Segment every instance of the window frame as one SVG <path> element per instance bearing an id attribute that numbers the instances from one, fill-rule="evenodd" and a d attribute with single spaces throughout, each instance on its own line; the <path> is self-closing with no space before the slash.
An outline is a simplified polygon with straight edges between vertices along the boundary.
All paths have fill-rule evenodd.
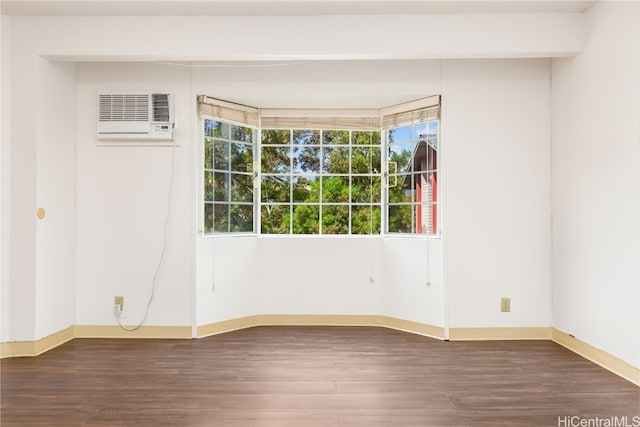
<path id="1" fill-rule="evenodd" d="M 203 237 L 263 235 L 273 237 L 343 237 L 347 236 L 370 237 L 381 237 L 385 236 L 417 238 L 440 238 L 442 234 L 442 180 L 441 105 L 440 94 L 377 110 L 263 110 L 198 95 L 200 115 L 199 126 L 200 141 L 199 148 L 200 157 L 199 214 L 200 233 Z M 416 177 L 425 172 L 435 174 L 437 197 L 428 201 L 432 214 L 431 225 L 436 229 L 426 233 L 418 231 L 415 224 L 418 207 L 426 205 L 413 199 L 409 202 L 391 202 L 389 198 L 389 179 L 400 176 L 398 172 L 392 174 L 389 169 L 390 151 L 389 130 L 423 123 L 427 125 L 436 121 L 437 130 L 436 134 L 435 166 L 432 170 L 413 172 L 406 176 Z M 275 176 L 279 174 L 262 172 L 263 148 L 270 144 L 263 144 L 263 131 L 286 127 L 289 131 L 289 142 L 281 145 L 288 148 L 289 167 L 287 173 L 281 175 L 289 178 L 289 196 L 287 202 L 266 202 L 262 200 L 262 184 L 264 176 Z M 318 148 L 319 168 L 317 172 L 294 171 L 294 131 L 311 129 L 320 131 L 319 143 L 310 145 Z M 205 132 L 206 120 L 227 123 L 229 127 L 229 136 L 225 140 L 227 146 L 228 168 L 225 172 L 217 170 L 214 163 L 207 169 L 207 136 Z M 353 172 L 353 151 L 359 145 L 353 142 L 353 132 L 365 131 L 363 123 L 367 123 L 366 132 L 379 133 L 379 144 L 362 144 L 361 146 L 379 151 L 380 171 L 362 174 Z M 250 144 L 253 151 L 252 172 L 232 171 L 231 148 L 233 143 L 243 143 L 232 139 L 231 126 L 238 126 L 252 129 L 253 138 Z M 289 212 L 288 233 L 262 233 L 263 206 L 287 205 Z M 318 206 L 318 232 L 311 234 L 294 233 L 294 208 L 301 205 Z M 348 220 L 346 233 L 326 233 L 323 229 L 323 206 L 347 206 Z M 324 171 L 324 150 L 329 147 L 343 147 L 348 147 L 348 173 L 329 173 Z M 293 180 L 304 176 L 314 176 L 318 181 L 318 203 L 295 202 Z M 353 233 L 353 208 L 360 206 L 380 210 L 376 220 L 369 218 L 369 224 L 380 221 L 377 230 L 366 234 Z M 353 181 L 359 177 L 372 177 L 379 180 L 380 191 L 375 202 L 373 198 L 366 202 L 353 202 Z M 326 177 L 346 177 L 348 184 L 347 201 L 325 202 L 323 196 L 323 185 Z M 225 201 L 208 200 L 205 179 L 207 171 L 215 178 L 215 173 L 227 173 L 227 196 Z M 411 205 L 411 231 L 389 231 L 390 206 Z M 251 206 L 253 214 L 251 231 L 231 231 L 231 206 L 236 204 Z M 232 197 L 232 175 L 246 175 L 252 177 L 253 200 L 233 202 Z M 206 206 L 211 204 L 214 213 L 216 204 L 228 206 L 227 231 L 215 231 L 215 217 L 209 230 L 206 226 Z M 324 132 L 346 130 L 350 136 L 347 144 L 336 145 L 326 144 L 323 140 Z M 305 126 L 262 126 L 261 117 L 274 123 L 302 120 Z M 311 123 L 319 123 L 323 126 L 327 123 L 355 123 L 354 127 L 346 126 L 342 129 L 306 126 Z M 376 111 L 379 124 L 372 129 L 372 111 Z M 411 191 L 415 192 L 415 187 L 412 183 Z"/>

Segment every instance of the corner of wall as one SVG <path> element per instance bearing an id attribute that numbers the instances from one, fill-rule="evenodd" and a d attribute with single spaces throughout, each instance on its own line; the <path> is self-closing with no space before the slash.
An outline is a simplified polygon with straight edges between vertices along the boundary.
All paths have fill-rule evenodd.
<path id="1" fill-rule="evenodd" d="M 572 336 L 553 327 L 551 340 L 594 363 L 635 384 L 640 386 L 640 368 L 634 366 L 608 353 Z"/>
<path id="2" fill-rule="evenodd" d="M 9 273 L 10 264 L 9 259 L 9 244 L 10 238 L 9 215 L 9 208 L 10 188 L 9 184 L 10 170 L 9 153 L 10 145 L 10 101 L 11 97 L 10 84 L 9 52 L 10 46 L 9 40 L 10 34 L 10 18 L 5 15 L 0 15 L 0 137 L 0 186 L 0 308 L 0 343 L 9 340 L 10 328 L 10 296 Z"/>

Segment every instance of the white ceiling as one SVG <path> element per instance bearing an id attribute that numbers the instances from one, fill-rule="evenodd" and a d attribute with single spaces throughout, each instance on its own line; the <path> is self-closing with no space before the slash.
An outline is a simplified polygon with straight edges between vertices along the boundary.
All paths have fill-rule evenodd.
<path id="1" fill-rule="evenodd" d="M 449 0 L 440 1 L 422 0 L 350 0 L 346 1 L 336 0 L 194 0 L 127 0 L 123 1 L 117 0 L 5 0 L 1 2 L 2 14 L 14 16 L 196 16 L 200 15 L 237 16 L 303 16 L 326 15 L 448 14 L 509 13 L 583 13 L 596 2 L 563 0 L 559 1 L 533 0 L 526 1 L 508 0 L 491 1 L 473 0 L 469 1 Z"/>

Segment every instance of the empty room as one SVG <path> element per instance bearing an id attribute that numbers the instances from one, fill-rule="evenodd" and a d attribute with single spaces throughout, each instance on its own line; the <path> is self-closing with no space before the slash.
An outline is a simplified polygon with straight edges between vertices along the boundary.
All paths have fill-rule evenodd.
<path id="1" fill-rule="evenodd" d="M 640 1 L 131 0 L 3 0 L 0 27 L 0 191 L 0 425 L 5 426 L 452 426 L 607 426 L 640 427 Z"/>

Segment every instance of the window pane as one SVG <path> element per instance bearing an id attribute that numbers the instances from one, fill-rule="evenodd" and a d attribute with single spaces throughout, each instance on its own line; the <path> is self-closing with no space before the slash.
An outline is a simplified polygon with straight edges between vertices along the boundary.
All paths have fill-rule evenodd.
<path id="1" fill-rule="evenodd" d="M 431 225 L 430 233 L 435 234 L 439 233 L 439 225 L 438 208 L 438 204 L 439 203 L 436 202 L 429 204 L 429 209 L 431 210 L 430 214 L 431 218 L 431 222 L 430 227 Z"/>
<path id="2" fill-rule="evenodd" d="M 261 232 L 265 234 L 288 234 L 290 231 L 290 205 L 282 205 L 264 204 L 261 209 Z"/>
<path id="3" fill-rule="evenodd" d="M 261 200 L 264 202 L 290 202 L 290 177 L 285 175 L 268 175 L 266 176 L 262 176 L 261 185 Z"/>
<path id="4" fill-rule="evenodd" d="M 426 173 L 423 173 L 414 175 L 415 195 L 417 202 L 428 202 L 432 201 L 433 197 L 433 191 L 432 184 L 430 180 L 430 174 Z"/>
<path id="5" fill-rule="evenodd" d="M 213 231 L 214 217 L 214 208 L 212 203 L 205 203 L 204 208 L 204 232 L 206 233 L 210 233 Z"/>
<path id="6" fill-rule="evenodd" d="M 253 205 L 230 205 L 230 232 L 253 232 Z"/>
<path id="7" fill-rule="evenodd" d="M 345 147 L 323 147 L 323 160 L 322 171 L 323 173 L 340 174 L 349 174 L 349 148 Z"/>
<path id="8" fill-rule="evenodd" d="M 421 203 L 416 206 L 416 232 L 420 234 L 432 234 L 436 232 L 436 227 L 435 223 L 437 214 L 436 209 L 436 205 L 431 203 Z"/>
<path id="9" fill-rule="evenodd" d="M 424 122 L 422 123 L 418 123 L 414 124 L 413 129 L 413 133 L 412 138 L 415 142 L 426 137 L 428 127 L 428 123 Z"/>
<path id="10" fill-rule="evenodd" d="M 425 140 L 420 140 L 416 148 L 409 166 L 409 171 L 417 172 L 422 171 L 432 170 L 436 168 L 437 151 Z"/>
<path id="11" fill-rule="evenodd" d="M 428 153 L 428 165 L 427 165 L 429 170 L 437 170 L 438 166 L 437 159 L 438 158 L 437 153 L 437 149 L 434 149 L 434 147 L 437 147 L 437 137 L 432 141 L 428 142 L 429 146 Z M 431 137 L 431 135 L 428 136 Z"/>
<path id="12" fill-rule="evenodd" d="M 293 130 L 293 144 L 320 144 L 320 131 L 316 130 Z"/>
<path id="13" fill-rule="evenodd" d="M 337 130 L 328 130 L 323 132 L 323 144 L 328 145 L 345 145 L 349 143 L 349 131 Z"/>
<path id="14" fill-rule="evenodd" d="M 380 234 L 381 214 L 380 207 L 375 205 L 352 205 L 351 224 L 351 234 Z"/>
<path id="15" fill-rule="evenodd" d="M 438 132 L 438 121 L 431 121 L 429 122 L 418 123 L 414 125 L 413 136 L 414 140 L 424 140 L 428 139 L 427 136 L 436 136 Z"/>
<path id="16" fill-rule="evenodd" d="M 213 145 L 213 140 L 208 139 L 205 143 L 204 164 L 204 168 L 207 169 L 213 169 L 213 160 L 214 156 Z"/>
<path id="17" fill-rule="evenodd" d="M 251 175 L 231 174 L 231 202 L 253 202 L 253 176 Z"/>
<path id="18" fill-rule="evenodd" d="M 400 173 L 410 171 L 412 157 L 414 152 L 415 144 L 413 143 L 409 143 L 407 144 L 394 144 L 389 146 L 389 157 L 390 161 L 397 163 L 398 172 Z"/>
<path id="19" fill-rule="evenodd" d="M 426 171 L 428 168 L 430 152 L 432 149 L 428 147 L 425 141 L 419 141 L 416 149 L 410 162 L 409 171 L 414 172 Z"/>
<path id="20" fill-rule="evenodd" d="M 223 138 L 228 139 L 229 135 L 229 124 L 209 119 L 204 119 L 205 136 L 219 138 Z"/>
<path id="21" fill-rule="evenodd" d="M 438 194 L 439 190 L 437 178 L 437 173 L 433 173 L 428 175 L 429 188 L 431 197 L 430 198 L 431 201 L 437 202 L 438 200 Z"/>
<path id="22" fill-rule="evenodd" d="M 351 178 L 351 201 L 355 203 L 379 203 L 381 198 L 381 180 L 379 176 L 356 176 Z"/>
<path id="23" fill-rule="evenodd" d="M 214 149 L 214 168 L 221 170 L 229 170 L 228 146 L 228 142 L 225 141 L 215 140 L 213 145 Z"/>
<path id="24" fill-rule="evenodd" d="M 407 126 L 405 127 L 391 129 L 387 131 L 388 143 L 395 143 L 412 142 L 412 126 Z"/>
<path id="25" fill-rule="evenodd" d="M 381 139 L 381 133 L 378 131 L 352 131 L 352 144 L 357 145 L 380 145 Z"/>
<path id="26" fill-rule="evenodd" d="M 211 172 L 206 172 L 205 170 L 204 177 L 204 200 L 207 201 L 213 201 L 214 199 L 214 184 L 213 173 Z"/>
<path id="27" fill-rule="evenodd" d="M 262 165 L 261 169 L 263 173 L 290 173 L 290 147 L 262 147 L 262 154 L 261 159 Z"/>
<path id="28" fill-rule="evenodd" d="M 347 177 L 326 176 L 322 178 L 322 199 L 323 203 L 330 202 L 349 202 L 349 178 Z"/>
<path id="29" fill-rule="evenodd" d="M 412 233 L 412 217 L 413 205 L 390 205 L 388 208 L 388 231 L 392 233 Z"/>
<path id="30" fill-rule="evenodd" d="M 427 123 L 426 139 L 430 146 L 436 150 L 438 149 L 438 133 L 439 121 L 432 121 Z"/>
<path id="31" fill-rule="evenodd" d="M 322 234 L 348 234 L 349 218 L 349 206 L 337 205 L 322 205 Z"/>
<path id="32" fill-rule="evenodd" d="M 395 186 L 391 186 L 388 191 L 388 201 L 392 203 L 411 202 L 415 201 L 415 193 L 412 179 L 414 175 L 408 174 L 404 175 L 392 175 L 389 177 L 390 185 L 396 184 Z"/>
<path id="33" fill-rule="evenodd" d="M 246 144 L 231 143 L 231 170 L 234 171 L 249 172 L 253 172 L 253 146 Z"/>
<path id="34" fill-rule="evenodd" d="M 420 185 L 420 174 L 408 174 L 399 176 L 399 186 L 401 182 L 404 197 L 404 201 L 409 202 L 414 202 L 419 201 L 418 197 L 418 192 L 421 190 Z"/>
<path id="35" fill-rule="evenodd" d="M 297 176 L 293 177 L 293 202 L 304 203 L 318 203 L 320 199 L 320 191 L 319 178 L 316 176 L 309 175 L 311 176 Z"/>
<path id="36" fill-rule="evenodd" d="M 290 144 L 291 131 L 287 129 L 282 130 L 262 130 L 262 145 L 277 144 Z"/>
<path id="37" fill-rule="evenodd" d="M 294 173 L 320 173 L 320 147 L 310 146 L 305 146 L 299 147 L 297 146 L 293 148 L 293 157 Z"/>
<path id="38" fill-rule="evenodd" d="M 249 143 L 253 143 L 253 129 L 246 127 L 231 125 L 231 140 Z"/>
<path id="39" fill-rule="evenodd" d="M 228 226 L 229 206 L 225 204 L 214 204 L 214 232 L 228 232 Z"/>
<path id="40" fill-rule="evenodd" d="M 227 173 L 215 172 L 214 177 L 214 201 L 229 201 L 229 174 Z"/>
<path id="41" fill-rule="evenodd" d="M 319 234 L 319 205 L 293 205 L 293 234 Z"/>
<path id="42" fill-rule="evenodd" d="M 351 164 L 352 173 L 357 174 L 366 174 L 377 173 L 380 171 L 381 157 L 381 150 L 377 147 L 352 147 Z"/>

